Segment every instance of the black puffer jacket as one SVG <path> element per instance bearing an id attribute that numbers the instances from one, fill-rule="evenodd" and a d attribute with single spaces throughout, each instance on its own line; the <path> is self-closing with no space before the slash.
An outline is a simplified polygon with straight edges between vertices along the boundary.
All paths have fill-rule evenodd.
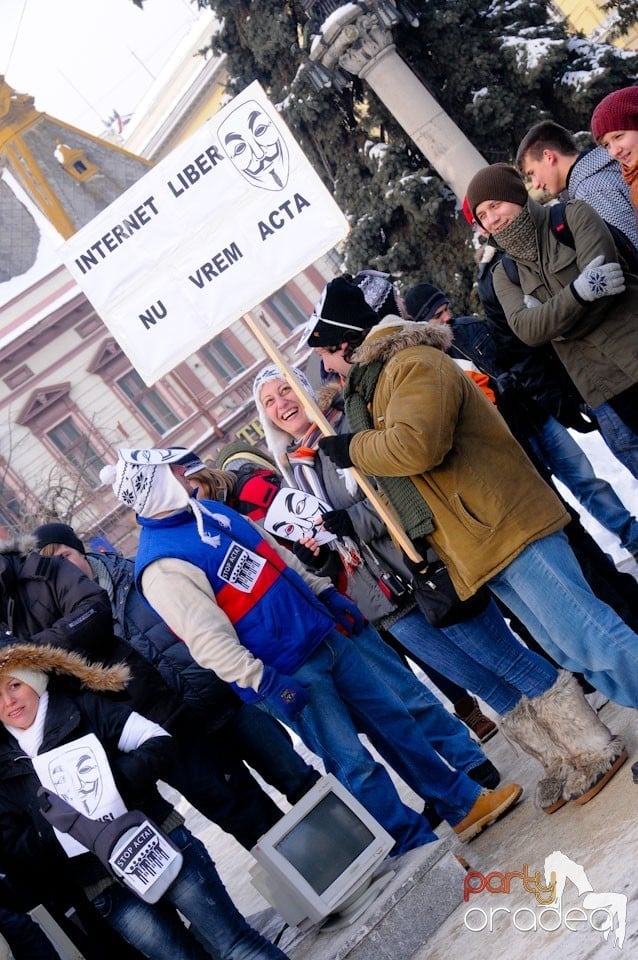
<path id="1" fill-rule="evenodd" d="M 35 551 L 33 541 L 29 538 L 21 541 L 5 541 L 0 544 L 0 619 L 10 633 L 17 638 L 40 644 L 49 644 L 80 652 L 95 660 L 101 660 L 111 654 L 113 642 L 112 619 L 109 598 L 100 587 L 84 576 L 67 561 L 57 557 L 43 558 Z"/>
<path id="2" fill-rule="evenodd" d="M 4 727 L 0 725 L 0 841 L 3 853 L 3 861 L 10 879 L 25 901 L 30 901 L 32 906 L 43 900 L 50 900 L 56 885 L 65 886 L 71 881 L 85 887 L 109 875 L 96 858 L 88 853 L 69 859 L 60 846 L 51 827 L 41 814 L 37 794 L 40 784 L 30 760 Z M 122 754 L 117 744 L 130 712 L 126 706 L 90 692 L 71 698 L 51 684 L 43 740 L 38 754 L 93 732 L 105 749 L 120 795 L 129 809 L 140 809 L 160 825 L 172 811 L 171 805 L 161 797 L 154 782 L 165 774 L 174 749 L 172 738 L 166 736 L 152 737 L 131 753 Z"/>
<path id="3" fill-rule="evenodd" d="M 8 637 L 43 645 L 48 644 L 81 654 L 87 659 L 107 666 L 124 661 L 131 669 L 131 680 L 123 697 L 131 708 L 171 730 L 185 708 L 179 697 L 173 693 L 158 671 L 128 644 L 114 635 L 112 610 L 108 595 L 97 583 L 87 577 L 70 562 L 60 557 L 45 558 L 33 550 L 33 538 L 25 538 L 20 542 L 8 541 L 0 545 L 0 619 Z"/>
<path id="4" fill-rule="evenodd" d="M 98 582 L 104 584 L 113 598 L 112 605 L 116 633 L 159 672 L 167 686 L 204 721 L 208 730 L 216 729 L 232 718 L 242 702 L 229 685 L 219 679 L 213 671 L 201 667 L 192 657 L 186 644 L 173 633 L 139 594 L 134 583 L 134 562 L 117 554 L 88 554 L 87 559 Z"/>

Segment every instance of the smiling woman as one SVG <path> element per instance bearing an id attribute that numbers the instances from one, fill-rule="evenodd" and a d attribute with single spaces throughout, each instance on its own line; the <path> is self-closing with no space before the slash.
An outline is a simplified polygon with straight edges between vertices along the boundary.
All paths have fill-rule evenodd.
<path id="1" fill-rule="evenodd" d="M 14 669 L 12 676 L 0 676 L 0 720 L 6 727 L 27 730 L 33 723 L 37 714 L 41 696 L 46 689 L 48 681 L 47 674 L 40 671 L 25 669 Z"/>

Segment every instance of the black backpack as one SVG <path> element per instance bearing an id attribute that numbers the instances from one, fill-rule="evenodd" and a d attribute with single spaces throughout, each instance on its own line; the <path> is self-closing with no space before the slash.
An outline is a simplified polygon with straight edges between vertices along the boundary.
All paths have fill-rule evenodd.
<path id="1" fill-rule="evenodd" d="M 623 265 L 630 273 L 638 275 L 638 251 L 634 245 L 619 228 L 605 221 L 606 225 L 612 236 Z M 565 210 L 566 206 L 565 201 L 551 205 L 550 210 L 550 228 L 555 237 L 562 243 L 574 249 L 575 245 L 574 239 L 566 218 Z M 511 258 L 506 255 L 501 260 L 509 281 L 520 285 L 517 263 Z"/>

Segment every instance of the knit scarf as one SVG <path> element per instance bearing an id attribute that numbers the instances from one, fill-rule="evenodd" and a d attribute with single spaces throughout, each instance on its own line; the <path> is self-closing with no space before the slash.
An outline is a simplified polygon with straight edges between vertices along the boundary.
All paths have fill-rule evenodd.
<path id="1" fill-rule="evenodd" d="M 538 260 L 536 228 L 531 217 L 527 204 L 518 216 L 506 227 L 497 233 L 494 237 L 498 245 L 514 260 L 534 261 Z"/>
<path id="2" fill-rule="evenodd" d="M 434 531 L 433 513 L 410 477 L 384 477 L 376 476 L 377 483 L 395 509 L 408 536 L 413 540 Z M 378 380 L 384 365 L 384 360 L 376 360 L 364 366 L 356 364 L 352 366 L 344 390 L 345 408 L 350 427 L 353 432 L 374 428 L 370 408 Z"/>
<path id="3" fill-rule="evenodd" d="M 621 165 L 621 169 L 623 178 L 630 187 L 630 194 L 632 203 L 638 216 L 638 164 L 630 168 Z"/>

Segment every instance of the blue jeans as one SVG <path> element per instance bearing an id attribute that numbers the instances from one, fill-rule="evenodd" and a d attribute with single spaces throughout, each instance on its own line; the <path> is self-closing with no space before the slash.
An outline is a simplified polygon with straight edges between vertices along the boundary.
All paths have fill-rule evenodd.
<path id="1" fill-rule="evenodd" d="M 211 734 L 193 730 L 191 718 L 187 729 L 182 726 L 172 731 L 178 746 L 175 759 L 163 779 L 180 793 L 186 800 L 209 820 L 231 835 L 249 851 L 259 838 L 280 819 L 282 812 L 262 788 L 241 760 L 241 756 L 231 745 L 229 736 L 224 737 L 225 727 Z M 261 720 L 264 714 L 252 707 Z"/>
<path id="2" fill-rule="evenodd" d="M 548 690 L 557 679 L 557 671 L 546 659 L 534 653 L 518 641 L 509 629 L 493 599 L 484 610 L 472 619 L 444 628 L 434 628 L 422 617 L 402 639 L 407 649 L 480 697 L 498 713 L 503 714 L 514 708 L 522 696 L 534 697 Z"/>
<path id="3" fill-rule="evenodd" d="M 28 914 L 14 911 L 0 905 L 0 932 L 9 945 L 14 960 L 59 960 L 59 955 L 40 927 Z"/>
<path id="4" fill-rule="evenodd" d="M 619 538 L 622 547 L 633 553 L 638 553 L 638 522 L 621 501 L 608 482 L 597 477 L 591 464 L 583 450 L 565 427 L 551 416 L 536 433 L 532 433 L 529 438 L 531 445 L 553 474 L 559 480 L 570 490 L 582 505 L 600 524 Z"/>
<path id="5" fill-rule="evenodd" d="M 310 789 L 321 775 L 295 751 L 290 734 L 276 719 L 253 704 L 243 703 L 234 716 L 219 732 L 229 750 L 241 758 L 267 782 L 284 794 L 292 806 Z"/>
<path id="6" fill-rule="evenodd" d="M 550 656 L 568 670 L 582 673 L 592 685 L 614 701 L 625 706 L 638 707 L 638 637 L 611 608 L 594 596 L 569 545 L 565 533 L 559 532 L 540 539 L 527 546 L 510 564 L 489 582 L 490 588 L 524 623 Z"/>
<path id="7" fill-rule="evenodd" d="M 294 721 L 287 721 L 309 747 L 322 758 L 327 770 L 335 775 L 395 839 L 394 856 L 437 839 L 425 819 L 402 802 L 384 766 L 376 762 L 360 741 L 358 734 L 358 719 L 365 716 L 366 734 L 380 753 L 390 744 L 400 747 L 402 755 L 402 776 L 416 792 L 440 801 L 446 818 L 452 825 L 460 822 L 478 798 L 480 787 L 463 773 L 451 769 L 422 736 L 415 721 L 396 694 L 382 681 L 361 655 L 352 641 L 333 629 L 318 648 L 294 673 L 295 680 L 306 686 L 309 702 Z"/>
<path id="8" fill-rule="evenodd" d="M 181 825 L 168 834 L 182 852 L 185 859 L 180 873 L 157 904 L 147 904 L 126 888 L 118 884 L 113 885 L 94 898 L 93 904 L 104 919 L 127 941 L 146 955 L 157 960 L 210 960 L 211 956 L 217 960 L 286 960 L 285 954 L 248 925 L 231 900 L 204 845 Z M 178 909 L 197 931 L 198 940 L 179 918 Z"/>
<path id="9" fill-rule="evenodd" d="M 467 727 L 447 710 L 426 685 L 419 681 L 394 650 L 385 643 L 376 630 L 368 626 L 359 634 L 351 638 L 360 652 L 380 677 L 395 693 L 415 720 L 422 737 L 453 767 L 464 772 L 468 772 L 484 762 L 486 758 L 484 752 L 470 737 Z M 419 610 L 413 610 L 398 620 L 388 629 L 404 647 L 408 637 L 420 629 L 420 621 L 424 619 Z M 384 757 L 402 777 L 402 748 L 400 743 L 392 743 L 394 758 L 382 753 Z"/>
<path id="10" fill-rule="evenodd" d="M 634 477 L 638 479 L 638 436 L 621 418 L 609 403 L 604 403 L 592 409 L 594 415 L 598 423 L 599 430 L 604 441 L 614 455 L 630 472 Z"/>

